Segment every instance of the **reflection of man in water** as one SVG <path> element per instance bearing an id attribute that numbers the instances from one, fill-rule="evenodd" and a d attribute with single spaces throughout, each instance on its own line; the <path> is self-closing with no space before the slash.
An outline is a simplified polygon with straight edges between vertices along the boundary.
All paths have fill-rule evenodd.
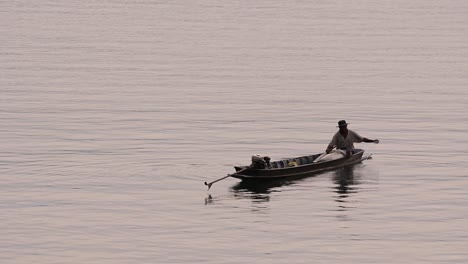
<path id="1" fill-rule="evenodd" d="M 357 183 L 354 180 L 354 167 L 348 166 L 342 168 L 337 170 L 335 173 L 334 181 L 337 185 L 336 187 L 337 191 L 336 191 L 339 195 L 340 193 L 340 198 L 346 198 L 349 191 L 354 189 L 348 185 L 353 185 Z"/>
<path id="2" fill-rule="evenodd" d="M 355 178 L 354 172 L 355 168 L 354 166 L 346 166 L 335 171 L 335 175 L 333 177 L 333 182 L 336 184 L 334 188 L 335 190 L 336 196 L 334 196 L 334 201 L 337 202 L 338 210 L 340 212 L 337 216 L 338 220 L 345 221 L 349 220 L 349 214 L 345 213 L 358 205 L 354 204 L 357 200 L 348 198 L 352 195 L 358 193 L 359 189 L 356 185 L 360 184 L 359 180 Z"/>
<path id="3" fill-rule="evenodd" d="M 326 150 L 326 153 L 330 153 L 333 148 L 335 147 L 338 149 L 346 151 L 346 156 L 348 157 L 354 154 L 354 143 L 359 143 L 363 142 L 370 143 L 374 143 L 379 144 L 379 139 L 372 140 L 361 136 L 355 132 L 351 130 L 347 129 L 348 122 L 347 124 L 345 120 L 340 120 L 338 123 L 339 130 L 335 133 Z"/>

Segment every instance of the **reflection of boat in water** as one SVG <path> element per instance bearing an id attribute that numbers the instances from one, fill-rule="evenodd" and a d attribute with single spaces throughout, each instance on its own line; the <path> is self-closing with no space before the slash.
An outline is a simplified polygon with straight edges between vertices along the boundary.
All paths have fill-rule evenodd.
<path id="1" fill-rule="evenodd" d="M 258 202 L 265 201 L 269 201 L 269 197 L 272 193 L 281 192 L 282 187 L 291 186 L 291 185 L 300 184 L 300 182 L 308 177 L 313 176 L 309 174 L 301 176 L 289 178 L 274 179 L 267 181 L 242 181 L 237 183 L 230 188 L 236 198 L 249 198 Z M 334 171 L 332 180 L 336 184 L 333 188 L 338 195 L 338 199 L 345 198 L 351 193 L 357 192 L 353 185 L 358 184 L 354 176 L 355 164 L 350 164 Z M 320 173 L 314 173 L 317 175 Z"/>
<path id="2" fill-rule="evenodd" d="M 358 163 L 370 157 L 363 157 L 364 150 L 360 149 L 356 149 L 356 152 L 350 157 L 343 157 L 336 159 L 316 162 L 323 154 L 323 153 L 307 156 L 303 156 L 295 158 L 275 161 L 270 163 L 268 159 L 265 158 L 267 164 L 264 166 L 262 159 L 259 167 L 254 164 L 248 166 L 235 166 L 236 172 L 228 176 L 240 179 L 244 181 L 260 181 L 286 179 L 295 179 L 309 176 L 316 173 L 340 168 L 344 166 Z"/>
<path id="3" fill-rule="evenodd" d="M 276 179 L 278 180 L 264 181 L 266 182 L 250 181 L 243 181 L 239 182 L 232 187 L 231 188 L 232 191 L 237 192 L 249 192 L 261 194 L 267 194 L 271 193 L 273 188 L 276 188 L 293 184 L 293 181 L 289 180 L 281 179 Z"/>
<path id="4" fill-rule="evenodd" d="M 270 194 L 277 191 L 273 189 L 290 184 L 289 181 L 281 180 L 275 181 L 261 182 L 257 182 L 243 181 L 239 182 L 230 188 L 230 189 L 233 194 L 235 198 L 248 198 L 255 202 L 268 202 L 270 199 Z"/>
<path id="5" fill-rule="evenodd" d="M 268 208 L 272 198 L 287 189 L 294 189 L 296 185 L 300 188 L 308 185 L 310 180 L 314 182 L 316 180 L 311 179 L 311 175 L 305 175 L 307 176 L 282 179 L 275 179 L 267 181 L 241 181 L 231 186 L 229 190 L 231 194 L 222 196 L 214 197 L 210 195 L 205 200 L 205 204 L 215 204 L 231 198 L 242 200 L 249 200 L 252 204 L 251 209 L 255 211 L 262 211 Z M 332 210 L 342 212 L 353 208 L 355 202 L 357 197 L 352 197 L 359 192 L 362 176 L 362 164 L 351 164 L 327 173 L 316 173 L 315 176 L 322 175 L 331 182 L 331 186 L 327 184 L 328 193 L 332 193 L 333 200 L 337 202 L 338 210 Z M 341 215 L 338 217 L 346 218 L 346 215 Z M 323 177 L 320 181 L 324 181 Z"/>

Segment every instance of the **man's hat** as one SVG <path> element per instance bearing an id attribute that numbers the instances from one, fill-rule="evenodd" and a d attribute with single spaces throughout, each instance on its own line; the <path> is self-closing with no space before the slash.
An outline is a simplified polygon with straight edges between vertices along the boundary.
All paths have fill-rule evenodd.
<path id="1" fill-rule="evenodd" d="M 338 126 L 336 127 L 345 127 L 349 124 L 348 122 L 347 124 L 345 120 L 341 120 L 339 121 L 338 122 Z"/>

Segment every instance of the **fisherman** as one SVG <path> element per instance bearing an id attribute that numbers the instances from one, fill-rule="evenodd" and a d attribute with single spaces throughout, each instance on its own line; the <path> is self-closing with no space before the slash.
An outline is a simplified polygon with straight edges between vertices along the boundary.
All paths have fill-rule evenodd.
<path id="1" fill-rule="evenodd" d="M 337 149 L 346 151 L 346 156 L 348 157 L 354 154 L 354 143 L 359 143 L 363 142 L 370 143 L 374 143 L 379 144 L 379 139 L 372 140 L 361 136 L 355 132 L 347 128 L 348 123 L 344 120 L 340 120 L 338 123 L 339 130 L 335 133 L 326 150 L 326 153 L 330 153 L 336 146 Z"/>

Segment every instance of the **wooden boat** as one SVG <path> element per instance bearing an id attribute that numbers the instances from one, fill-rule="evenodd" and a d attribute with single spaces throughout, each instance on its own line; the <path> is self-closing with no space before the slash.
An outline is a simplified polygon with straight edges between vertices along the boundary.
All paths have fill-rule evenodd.
<path id="1" fill-rule="evenodd" d="M 264 168 L 259 168 L 251 165 L 249 166 L 235 166 L 236 173 L 229 174 L 229 176 L 243 180 L 268 180 L 281 179 L 305 176 L 319 172 L 336 169 L 348 165 L 358 163 L 366 159 L 370 158 L 370 156 L 363 157 L 364 150 L 360 149 L 355 149 L 355 153 L 349 157 L 344 157 L 330 161 L 312 162 L 324 153 L 320 153 L 312 155 L 280 160 L 271 162 Z"/>

